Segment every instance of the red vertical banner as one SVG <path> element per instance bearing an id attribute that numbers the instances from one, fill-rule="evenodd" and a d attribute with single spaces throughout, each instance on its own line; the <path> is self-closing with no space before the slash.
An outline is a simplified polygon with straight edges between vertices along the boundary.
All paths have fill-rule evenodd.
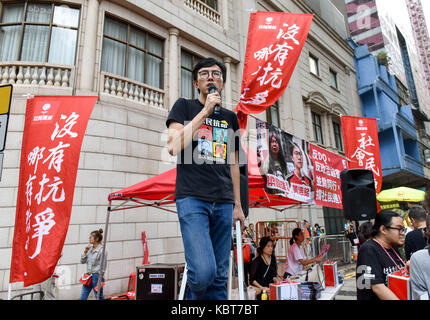
<path id="1" fill-rule="evenodd" d="M 331 152 L 310 143 L 310 156 L 313 162 L 314 174 L 315 203 L 322 206 L 343 209 L 342 201 L 342 197 L 340 176 L 340 172 L 347 168 L 348 166 L 346 158 Z"/>
<path id="2" fill-rule="evenodd" d="M 344 142 L 345 152 L 348 162 L 348 167 L 351 169 L 358 168 L 371 170 L 374 174 L 376 194 L 380 192 L 382 185 L 382 173 L 377 123 L 376 119 L 359 117 L 343 116 L 341 119 L 342 131 Z"/>
<path id="3" fill-rule="evenodd" d="M 276 102 L 282 94 L 287 86 L 300 55 L 308 34 L 313 18 L 313 14 L 305 14 L 278 12 L 259 12 L 251 13 L 250 18 L 243 73 L 241 95 L 239 103 L 235 110 L 238 114 L 241 129 L 246 129 L 247 115 L 261 113 Z"/>
<path id="4" fill-rule="evenodd" d="M 69 224 L 81 146 L 88 121 L 98 97 L 54 96 L 38 96 L 27 101 L 24 132 L 21 153 L 19 181 L 10 276 L 10 283 L 23 281 L 25 286 L 42 282 L 52 275 L 61 255 Z"/>

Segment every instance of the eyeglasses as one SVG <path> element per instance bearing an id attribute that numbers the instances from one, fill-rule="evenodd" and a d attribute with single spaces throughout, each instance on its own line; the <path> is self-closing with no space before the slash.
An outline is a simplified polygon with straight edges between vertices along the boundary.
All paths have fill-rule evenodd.
<path id="1" fill-rule="evenodd" d="M 399 233 L 404 233 L 406 232 L 406 228 L 405 227 L 399 228 L 397 228 L 386 226 L 387 229 L 394 229 L 399 231 Z"/>
<path id="2" fill-rule="evenodd" d="M 207 79 L 209 76 L 210 71 L 206 70 L 204 70 L 199 72 L 198 71 L 198 76 L 199 75 L 201 79 Z M 220 79 L 222 77 L 222 73 L 219 71 L 211 71 L 211 74 L 214 79 Z"/>

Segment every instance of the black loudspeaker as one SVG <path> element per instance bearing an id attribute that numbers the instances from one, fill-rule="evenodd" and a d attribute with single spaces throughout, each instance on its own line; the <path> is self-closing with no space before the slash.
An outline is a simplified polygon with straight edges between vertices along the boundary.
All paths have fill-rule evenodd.
<path id="1" fill-rule="evenodd" d="M 342 171 L 340 175 L 342 196 L 343 210 L 345 219 L 353 221 L 357 221 L 374 219 L 377 213 L 376 194 L 374 184 L 374 177 L 372 171 L 363 169 L 348 169 Z"/>
<path id="2" fill-rule="evenodd" d="M 176 265 L 174 264 L 155 264 L 153 265 L 145 265 L 136 267 L 136 274 L 135 297 L 136 300 L 177 300 L 178 294 L 180 287 L 180 282 L 182 279 L 184 268 L 183 264 Z"/>

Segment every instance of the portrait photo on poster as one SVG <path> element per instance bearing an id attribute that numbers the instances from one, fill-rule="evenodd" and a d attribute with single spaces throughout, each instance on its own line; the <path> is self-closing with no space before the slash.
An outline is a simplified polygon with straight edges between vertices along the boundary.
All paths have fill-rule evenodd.
<path id="1" fill-rule="evenodd" d="M 257 119 L 256 123 L 257 133 L 257 156 L 260 173 L 266 178 L 266 191 L 269 193 L 283 196 L 306 203 L 313 203 L 313 164 L 309 152 L 309 142 L 283 131 L 283 130 L 261 120 Z"/>

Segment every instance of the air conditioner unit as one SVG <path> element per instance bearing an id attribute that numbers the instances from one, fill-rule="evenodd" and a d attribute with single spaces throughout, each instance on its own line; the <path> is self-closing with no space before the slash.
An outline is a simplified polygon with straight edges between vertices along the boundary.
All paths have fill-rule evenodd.
<path id="1" fill-rule="evenodd" d="M 420 138 L 420 139 L 424 139 L 427 138 L 427 133 L 425 129 L 419 129 L 418 133 Z"/>

